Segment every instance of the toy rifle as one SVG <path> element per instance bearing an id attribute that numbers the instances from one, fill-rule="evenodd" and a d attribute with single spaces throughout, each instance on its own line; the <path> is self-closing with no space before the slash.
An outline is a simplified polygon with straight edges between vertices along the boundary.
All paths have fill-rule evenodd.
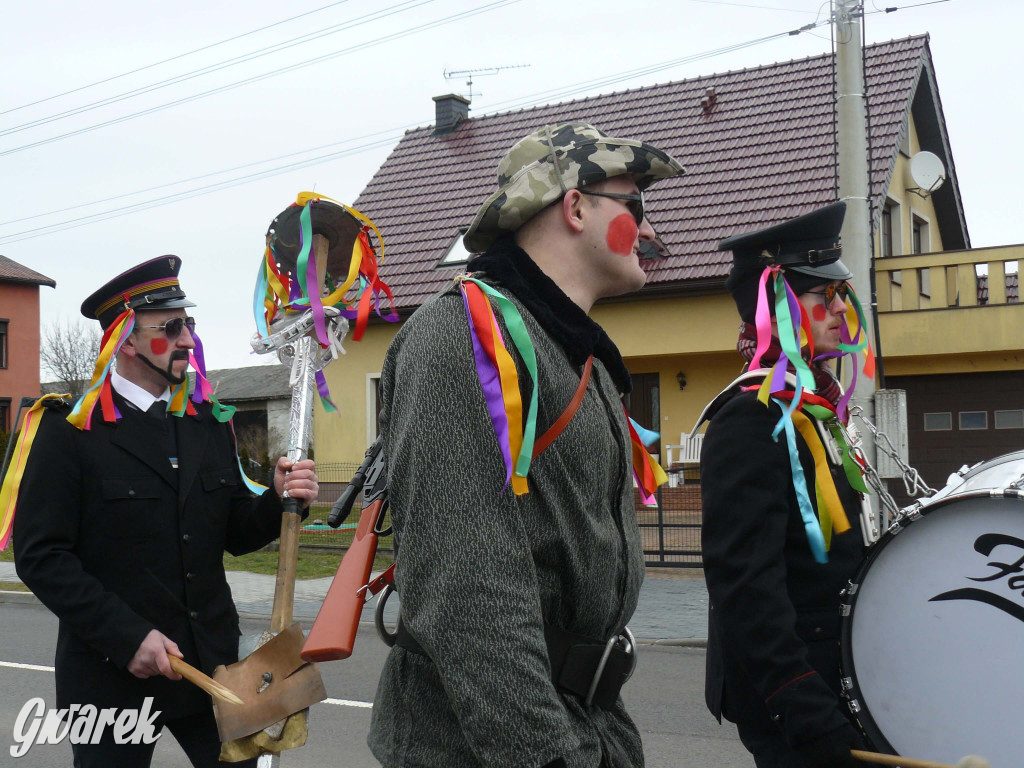
<path id="1" fill-rule="evenodd" d="M 343 557 L 336 574 L 302 650 L 302 658 L 306 661 L 328 661 L 348 658 L 352 653 L 362 611 L 366 598 L 393 586 L 394 563 L 371 582 L 370 576 L 380 537 L 390 534 L 390 528 L 383 528 L 388 504 L 383 448 L 379 437 L 366 452 L 364 460 L 344 492 L 334 505 L 328 518 L 328 524 L 336 528 L 349 516 L 357 494 L 365 488 L 363 507 L 353 541 Z M 382 623 L 378 614 L 378 629 Z"/>

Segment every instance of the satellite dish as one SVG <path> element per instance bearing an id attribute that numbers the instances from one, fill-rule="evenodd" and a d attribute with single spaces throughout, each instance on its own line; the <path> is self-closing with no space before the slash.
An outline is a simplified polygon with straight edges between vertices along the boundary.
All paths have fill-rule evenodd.
<path id="1" fill-rule="evenodd" d="M 915 191 L 923 197 L 926 197 L 940 188 L 946 179 L 945 169 L 939 157 L 930 151 L 921 151 L 912 157 L 910 161 L 910 175 L 916 187 Z"/>

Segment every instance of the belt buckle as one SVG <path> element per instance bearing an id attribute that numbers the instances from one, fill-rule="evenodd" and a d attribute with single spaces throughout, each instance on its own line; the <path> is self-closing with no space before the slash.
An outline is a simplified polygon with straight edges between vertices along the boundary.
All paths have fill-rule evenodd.
<path id="1" fill-rule="evenodd" d="M 636 640 L 627 625 L 622 632 L 611 637 L 606 643 L 602 656 L 596 669 L 584 702 L 585 706 L 590 707 L 604 672 L 609 657 L 613 648 L 620 642 L 624 645 L 623 650 L 632 660 L 626 680 L 632 676 L 636 666 Z"/>

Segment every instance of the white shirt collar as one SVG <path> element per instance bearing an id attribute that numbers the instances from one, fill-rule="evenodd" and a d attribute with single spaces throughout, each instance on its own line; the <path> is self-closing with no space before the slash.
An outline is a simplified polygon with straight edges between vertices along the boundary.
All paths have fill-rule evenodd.
<path id="1" fill-rule="evenodd" d="M 147 411 L 152 404 L 158 400 L 169 401 L 170 393 L 170 388 L 166 387 L 164 391 L 160 396 L 156 397 L 136 384 L 121 376 L 115 370 L 111 374 L 111 385 L 118 393 L 141 411 Z"/>

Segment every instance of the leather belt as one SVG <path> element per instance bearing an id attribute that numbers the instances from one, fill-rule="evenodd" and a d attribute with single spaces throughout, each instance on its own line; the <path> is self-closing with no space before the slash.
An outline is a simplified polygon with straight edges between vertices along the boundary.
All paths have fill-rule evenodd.
<path id="1" fill-rule="evenodd" d="M 545 638 L 552 671 L 552 681 L 559 692 L 579 697 L 586 706 L 594 705 L 609 710 L 615 705 L 622 687 L 632 674 L 636 665 L 636 642 L 628 627 L 606 641 L 602 641 L 545 624 Z M 395 636 L 395 645 L 420 655 L 427 656 L 421 645 L 409 632 L 400 618 Z"/>

